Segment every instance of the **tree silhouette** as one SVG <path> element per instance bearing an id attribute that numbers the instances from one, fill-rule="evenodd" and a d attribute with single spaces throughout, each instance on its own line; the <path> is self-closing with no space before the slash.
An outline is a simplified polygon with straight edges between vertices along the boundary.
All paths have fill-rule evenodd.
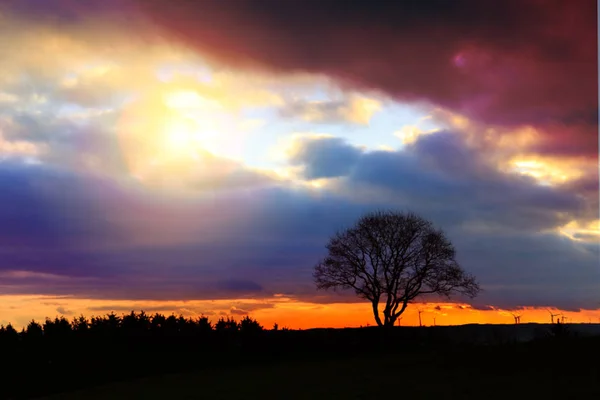
<path id="1" fill-rule="evenodd" d="M 289 330 L 285 327 L 274 330 L 265 330 L 259 322 L 248 316 L 237 322 L 231 317 L 224 316 L 213 327 L 207 317 L 165 316 L 161 314 L 147 315 L 143 312 L 117 316 L 113 313 L 89 319 L 83 316 L 77 317 L 70 323 L 62 317 L 47 318 L 42 325 L 33 321 L 18 333 L 10 324 L 0 328 L 0 352 L 4 366 L 1 398 L 45 398 L 49 395 L 113 382 L 194 370 L 235 367 L 242 365 L 260 365 L 266 362 L 322 360 L 349 354 L 347 349 L 352 349 L 352 355 L 382 354 L 387 360 L 394 353 L 400 356 L 407 354 L 410 362 L 449 349 L 448 356 L 453 360 L 465 356 L 465 351 L 486 352 L 490 343 L 464 345 L 464 334 L 439 335 L 425 330 L 382 330 L 365 328 Z M 577 331 L 566 330 L 567 324 L 553 324 L 550 333 L 539 338 L 539 343 L 554 351 L 557 346 L 572 346 L 570 351 L 557 350 L 559 354 L 597 353 L 599 342 L 596 338 L 577 337 Z M 531 358 L 537 359 L 551 353 L 543 348 Z M 499 344 L 504 343 L 503 338 L 499 336 L 493 340 Z M 500 352 L 508 351 L 507 346 L 501 345 Z M 538 347 L 526 345 L 531 349 Z"/>
<path id="2" fill-rule="evenodd" d="M 3 344 L 5 343 L 9 345 L 11 348 L 19 339 L 19 334 L 10 323 L 5 327 L 4 326 L 0 327 L 0 339 Z"/>
<path id="3" fill-rule="evenodd" d="M 241 320 L 239 324 L 240 330 L 243 333 L 252 333 L 259 332 L 263 331 L 263 328 L 257 320 L 253 319 L 248 316 L 247 316 Z"/>
<path id="4" fill-rule="evenodd" d="M 32 340 L 38 340 L 42 338 L 43 336 L 43 330 L 42 325 L 41 325 L 37 322 L 35 320 L 31 320 L 29 324 L 27 326 L 25 332 L 26 338 Z"/>
<path id="5" fill-rule="evenodd" d="M 63 317 L 57 317 L 53 320 L 47 317 L 43 326 L 43 332 L 44 336 L 50 339 L 65 340 L 69 338 L 72 332 L 72 328 L 71 325 L 67 319 Z"/>
<path id="6" fill-rule="evenodd" d="M 237 322 L 232 318 L 228 317 L 227 319 L 221 318 L 218 320 L 215 326 L 215 331 L 220 332 L 236 332 L 239 330 L 239 326 Z"/>
<path id="7" fill-rule="evenodd" d="M 81 315 L 78 317 L 74 317 L 73 321 L 71 323 L 72 329 L 76 334 L 81 335 L 85 334 L 88 330 L 90 325 L 89 322 L 85 316 Z"/>
<path id="8" fill-rule="evenodd" d="M 433 294 L 448 297 L 457 292 L 474 298 L 480 290 L 474 277 L 466 273 L 455 260 L 455 249 L 442 231 L 437 229 L 428 221 L 412 213 L 401 213 L 380 211 L 365 215 L 359 219 L 355 226 L 334 235 L 327 244 L 328 256 L 315 266 L 314 277 L 318 289 L 353 289 L 358 296 L 371 302 L 374 316 L 378 326 L 393 326 L 398 317 L 404 312 L 410 302 L 424 295 Z M 380 315 L 379 303 L 384 301 L 383 322 Z"/>
<path id="9" fill-rule="evenodd" d="M 126 335 L 133 336 L 141 336 L 146 334 L 150 332 L 151 326 L 151 321 L 147 314 L 142 310 L 140 313 L 136 313 L 133 311 L 129 314 L 122 317 L 121 322 L 121 327 Z"/>
<path id="10" fill-rule="evenodd" d="M 202 334 L 205 333 L 211 332 L 213 329 L 212 323 L 210 321 L 207 316 L 201 316 L 195 321 L 194 322 L 197 328 L 198 333 Z"/>
<path id="11" fill-rule="evenodd" d="M 165 328 L 166 317 L 162 314 L 156 313 L 152 318 L 150 328 L 152 332 L 158 334 L 162 332 Z"/>

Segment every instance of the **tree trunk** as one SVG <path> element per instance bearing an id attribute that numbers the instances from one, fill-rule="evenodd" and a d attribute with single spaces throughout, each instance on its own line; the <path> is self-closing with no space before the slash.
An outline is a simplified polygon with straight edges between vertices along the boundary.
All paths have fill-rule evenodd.
<path id="1" fill-rule="evenodd" d="M 392 328 L 394 325 L 395 320 L 390 318 L 389 318 L 384 321 L 384 326 L 388 328 Z"/>
<path id="2" fill-rule="evenodd" d="M 378 304 L 379 303 L 378 300 L 376 300 L 372 302 L 372 306 L 375 320 L 377 324 L 379 327 L 383 326 L 383 324 L 379 315 Z"/>
<path id="3" fill-rule="evenodd" d="M 405 310 L 406 310 L 408 303 L 407 301 L 403 301 L 401 309 L 396 312 L 395 311 L 397 307 L 393 307 L 390 311 L 388 317 L 388 314 L 385 315 L 386 325 L 388 324 L 393 327 L 399 316 L 402 315 Z"/>
<path id="4" fill-rule="evenodd" d="M 388 327 L 392 327 L 394 323 L 394 320 L 390 309 L 386 308 L 383 312 L 384 316 L 384 326 Z"/>
<path id="5" fill-rule="evenodd" d="M 393 327 L 398 319 L 398 317 L 402 314 L 400 313 L 394 313 L 390 318 L 390 323 Z"/>

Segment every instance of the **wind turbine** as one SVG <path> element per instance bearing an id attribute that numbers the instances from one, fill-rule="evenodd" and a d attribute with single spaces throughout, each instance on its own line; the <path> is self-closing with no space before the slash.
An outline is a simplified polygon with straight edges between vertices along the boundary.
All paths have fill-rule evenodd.
<path id="1" fill-rule="evenodd" d="M 559 316 L 562 314 L 554 314 L 549 310 L 547 310 L 549 313 L 551 317 L 551 321 L 552 325 L 554 322 L 554 318 L 555 316 Z M 557 320 L 558 322 L 558 319 Z"/>
<path id="2" fill-rule="evenodd" d="M 422 324 L 421 315 L 423 311 L 419 309 L 418 312 L 419 322 L 419 326 L 422 327 Z"/>
<path id="3" fill-rule="evenodd" d="M 516 324 L 520 324 L 520 318 L 521 316 L 517 314 L 511 313 L 512 317 L 513 316 L 515 323 Z"/>

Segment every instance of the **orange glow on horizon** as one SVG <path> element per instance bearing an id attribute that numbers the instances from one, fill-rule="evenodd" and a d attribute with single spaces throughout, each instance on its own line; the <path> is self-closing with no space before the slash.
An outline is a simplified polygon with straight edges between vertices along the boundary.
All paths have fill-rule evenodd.
<path id="1" fill-rule="evenodd" d="M 143 310 L 150 314 L 159 313 L 169 315 L 173 313 L 191 317 L 205 315 L 214 323 L 221 317 L 232 317 L 238 321 L 246 315 L 258 320 L 268 330 L 276 323 L 282 328 L 287 327 L 291 329 L 332 328 L 375 326 L 375 322 L 368 303 L 331 303 L 325 304 L 302 302 L 283 296 L 277 296 L 266 299 L 191 300 L 187 301 L 140 301 L 79 299 L 67 297 L 37 296 L 19 296 L 3 295 L 0 304 L 0 325 L 11 323 L 19 329 L 33 319 L 43 322 L 46 317 L 52 318 L 63 315 L 70 320 L 82 314 L 88 317 L 108 314 L 112 311 L 119 315 L 130 312 Z M 530 307 L 517 310 L 492 309 L 478 310 L 466 304 L 448 303 L 422 303 L 410 305 L 396 325 L 407 326 L 418 326 L 420 309 L 422 326 L 441 326 L 471 324 L 514 324 L 514 315 L 519 315 L 522 323 L 550 323 L 550 313 L 564 317 L 564 323 L 600 323 L 600 309 L 593 310 L 565 311 L 554 308 L 536 308 Z"/>

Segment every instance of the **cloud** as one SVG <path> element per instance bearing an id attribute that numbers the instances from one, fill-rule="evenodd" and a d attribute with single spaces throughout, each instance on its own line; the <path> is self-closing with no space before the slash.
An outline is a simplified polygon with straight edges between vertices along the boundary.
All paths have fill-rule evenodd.
<path id="1" fill-rule="evenodd" d="M 243 294 L 264 299 L 278 292 L 306 301 L 329 302 L 350 301 L 355 298 L 350 292 L 340 295 L 320 294 L 315 291 L 311 276 L 313 264 L 324 255 L 326 239 L 338 229 L 348 226 L 361 214 L 376 207 L 415 210 L 445 229 L 457 247 L 460 262 L 480 279 L 485 291 L 475 304 L 492 304 L 499 307 L 523 305 L 551 305 L 561 307 L 595 307 L 592 294 L 598 289 L 596 275 L 598 248 L 581 245 L 555 233 L 539 233 L 564 220 L 563 215 L 577 214 L 579 204 L 576 197 L 557 188 L 537 186 L 528 181 L 493 173 L 477 160 L 464 157 L 460 163 L 453 159 L 446 132 L 427 136 L 427 142 L 415 143 L 415 152 L 362 152 L 352 171 L 338 185 L 318 191 L 288 187 L 256 187 L 246 192 L 233 190 L 193 199 L 179 199 L 169 196 L 149 197 L 150 191 L 134 186 L 118 186 L 112 181 L 95 181 L 86 176 L 54 172 L 38 167 L 4 167 L 1 171 L 6 204 L 0 211 L 0 264 L 5 272 L 3 292 L 14 294 L 72 295 L 79 298 L 144 300 L 203 299 L 227 299 Z M 481 173 L 461 178 L 461 168 L 471 169 Z M 249 305 L 234 305 L 238 310 L 250 311 Z M 423 153 L 422 166 L 413 154 Z M 10 223 L 9 218 L 21 220 L 19 225 Z M 432 161 L 427 155 L 440 155 Z M 51 187 L 39 184 L 51 181 Z M 437 137 L 440 143 L 430 143 Z"/>
<path id="2" fill-rule="evenodd" d="M 547 4 L 534 1 L 509 1 L 488 6 L 476 1 L 463 0 L 452 2 L 406 2 L 375 5 L 366 1 L 357 1 L 349 5 L 341 1 L 307 5 L 301 1 L 271 2 L 243 1 L 234 9 L 216 2 L 188 3 L 166 8 L 158 1 L 139 1 L 141 9 L 174 39 L 229 64 L 288 72 L 303 70 L 330 76 L 351 87 L 382 90 L 401 101 L 428 101 L 489 123 L 543 125 L 558 121 L 568 125 L 579 123 L 590 126 L 597 126 L 596 61 L 595 43 L 596 37 L 595 1 L 589 0 L 575 4 L 556 1 Z M 583 152 L 588 139 L 586 131 L 578 131 L 569 137 L 549 132 L 548 137 L 557 136 L 552 147 L 560 151 L 559 142 Z"/>
<path id="3" fill-rule="evenodd" d="M 377 208 L 411 209 L 441 225 L 455 242 L 462 265 L 477 275 L 486 290 L 473 306 L 553 305 L 563 307 L 596 307 L 598 248 L 592 223 L 598 219 L 596 55 L 591 44 L 596 36 L 593 6 L 556 2 L 544 7 L 533 1 L 481 5 L 476 1 L 380 3 L 350 2 L 301 3 L 241 1 L 235 9 L 210 0 L 165 5 L 161 2 L 91 1 L 5 1 L 0 8 L 0 34 L 10 39 L 0 55 L 0 193 L 0 271 L 4 293 L 65 295 L 106 300 L 224 299 L 244 295 L 255 298 L 281 293 L 314 302 L 350 301 L 352 294 L 316 294 L 311 277 L 312 266 L 322 255 L 330 234 L 351 224 L 361 213 Z M 300 170 L 299 184 L 273 178 L 270 173 L 243 165 L 238 151 L 242 144 L 263 146 L 269 134 L 291 131 L 278 120 L 260 127 L 250 141 L 242 125 L 276 115 L 308 120 L 332 129 L 380 123 L 373 115 L 390 99 L 427 108 L 438 106 L 431 119 L 441 128 L 436 132 L 405 128 L 401 150 L 369 151 L 331 135 L 295 137 L 283 166 Z M 340 93 L 315 101 L 315 82 L 335 83 Z M 227 305 L 224 310 L 252 311 L 248 304 Z M 202 146 L 194 146 L 188 137 L 200 133 Z M 377 131 L 396 131 L 398 126 L 376 126 Z M 320 188 L 308 187 L 305 180 L 319 180 Z M 152 28 L 144 16 L 159 24 Z"/>
<path id="4" fill-rule="evenodd" d="M 50 248 L 68 243 L 85 246 L 82 241 L 108 239 L 106 233 L 109 229 L 110 224 L 101 213 L 97 202 L 91 201 L 97 193 L 98 199 L 111 195 L 108 193 L 101 194 L 92 190 L 96 182 L 96 188 L 103 186 L 101 179 L 95 182 L 87 180 L 86 177 L 55 169 L 13 162 L 0 164 L 0 184 L 5 202 L 0 209 L 0 223 L 3 227 L 0 235 L 3 245 L 13 245 L 16 252 L 26 247 Z M 73 210 L 75 218 L 67 216 Z M 83 220 L 83 215 L 87 215 L 87 221 Z"/>
<path id="5" fill-rule="evenodd" d="M 79 114 L 61 115 L 56 108 L 42 113 L 31 110 L 14 113 L 9 110 L 1 110 L 5 116 L 0 121 L 2 133 L 0 140 L 0 155 L 11 155 L 15 158 L 27 159 L 65 168 L 101 172 L 108 175 L 122 174 L 127 170 L 124 162 L 117 137 L 111 133 L 109 126 L 116 123 L 117 119 L 116 112 L 108 110 L 79 109 Z"/>
<path id="6" fill-rule="evenodd" d="M 358 160 L 361 155 L 361 150 L 348 144 L 341 138 L 325 136 L 299 136 L 292 144 L 288 150 L 289 162 L 293 165 L 300 165 L 305 167 L 303 173 L 305 178 L 312 179 L 324 178 L 342 176 L 348 174 L 351 168 Z"/>
<path id="7" fill-rule="evenodd" d="M 65 308 L 65 307 L 60 306 L 56 308 L 56 312 L 57 312 L 62 315 L 66 316 L 73 315 L 73 312 Z"/>
<path id="8" fill-rule="evenodd" d="M 254 293 L 264 291 L 263 287 L 255 282 L 247 280 L 234 279 L 231 279 L 218 282 L 217 285 L 220 290 L 224 290 L 230 292 L 239 292 L 240 294 L 247 293 Z"/>
<path id="9" fill-rule="evenodd" d="M 95 312 L 108 313 L 112 312 L 129 314 L 132 311 L 139 311 L 143 310 L 147 313 L 165 313 L 188 316 L 213 316 L 224 313 L 243 315 L 259 310 L 275 308 L 277 301 L 253 301 L 249 300 L 243 301 L 221 300 L 201 300 L 199 301 L 170 301 L 166 302 L 150 301 L 119 302 L 108 302 L 103 305 L 101 301 L 97 301 L 98 305 L 86 307 L 86 310 L 93 313 Z"/>
<path id="10" fill-rule="evenodd" d="M 559 188 L 537 185 L 532 179 L 515 174 L 502 173 L 487 163 L 484 157 L 468 147 L 458 133 L 441 131 L 420 137 L 402 151 L 380 151 L 366 152 L 334 138 L 305 138 L 298 152 L 293 153 L 292 162 L 302 162 L 307 178 L 330 177 L 343 177 L 346 183 L 340 189 L 347 193 L 355 187 L 366 185 L 398 206 L 412 208 L 435 214 L 438 219 L 452 223 L 464 223 L 482 221 L 480 228 L 509 227 L 513 229 L 537 230 L 550 229 L 582 215 L 585 204 L 577 194 Z"/>
<path id="11" fill-rule="evenodd" d="M 250 314 L 257 310 L 270 309 L 275 307 L 276 303 L 237 303 L 229 309 L 229 314 L 232 315 L 245 316 Z"/>
<path id="12" fill-rule="evenodd" d="M 300 118 L 309 122 L 318 123 L 348 123 L 362 125 L 368 125 L 373 115 L 381 109 L 381 104 L 378 100 L 358 95 L 349 95 L 340 100 L 315 100 L 297 99 L 287 102 L 280 110 L 280 114 L 284 117 L 291 117 Z"/>
<path id="13" fill-rule="evenodd" d="M 233 315 L 247 315 L 249 312 L 245 310 L 241 309 L 234 308 L 232 307 L 229 311 L 230 314 Z"/>
<path id="14" fill-rule="evenodd" d="M 347 5 L 343 0 L 309 5 L 296 0 L 281 2 L 245 0 L 232 9 L 215 0 L 164 6 L 161 1 L 143 0 L 101 2 L 92 0 L 83 7 L 75 2 L 53 1 L 42 4 L 34 0 L 4 2 L 6 21 L 24 21 L 36 26 L 41 35 L 22 36 L 36 39 L 35 50 L 8 58 L 10 65 L 39 65 L 47 63 L 51 43 L 69 46 L 69 58 L 49 57 L 53 64 L 43 70 L 52 76 L 75 58 L 89 54 L 86 48 L 63 33 L 57 41 L 50 20 L 61 20 L 62 32 L 84 36 L 87 43 L 104 50 L 100 53 L 90 53 L 91 59 L 100 59 L 116 46 L 122 55 L 131 54 L 127 50 L 147 43 L 143 60 L 156 59 L 158 52 L 175 60 L 173 53 L 165 52 L 166 41 L 194 49 L 204 57 L 229 66 L 290 74 L 305 72 L 332 78 L 346 89 L 380 91 L 402 102 L 431 103 L 487 124 L 511 127 L 536 126 L 542 135 L 535 145 L 535 151 L 551 154 L 582 154 L 597 158 L 597 59 L 593 44 L 596 40 L 595 2 L 590 0 L 574 3 L 555 0 L 543 5 L 535 0 L 521 1 L 511 0 L 488 6 L 474 0 L 443 2 L 407 2 L 375 5 L 365 0 Z M 118 63 L 99 63 L 82 71 L 75 80 L 87 95 L 108 86 L 92 80 L 110 75 L 115 83 L 102 99 L 134 81 L 143 82 L 151 71 L 143 68 L 144 62 L 126 59 Z M 292 115 L 311 113 L 321 121 L 340 114 L 341 104 L 300 101 L 289 106 Z M 116 79 L 123 65 L 134 65 L 135 74 Z M 369 120 L 368 113 L 355 119 L 359 123 Z M 31 68 L 25 72 L 41 73 Z"/>

